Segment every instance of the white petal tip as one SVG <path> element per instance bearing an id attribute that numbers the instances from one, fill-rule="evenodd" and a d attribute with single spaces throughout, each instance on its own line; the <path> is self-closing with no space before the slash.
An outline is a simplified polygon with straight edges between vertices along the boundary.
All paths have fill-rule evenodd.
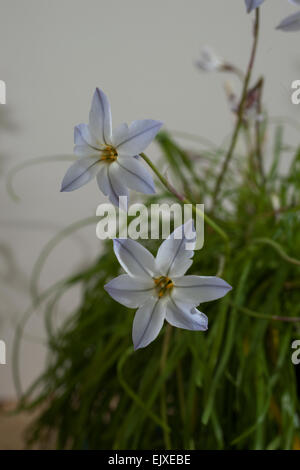
<path id="1" fill-rule="evenodd" d="M 74 187 L 69 183 L 64 184 L 64 181 L 61 186 L 60 192 L 70 192 L 74 191 L 79 188 Z"/>
<path id="2" fill-rule="evenodd" d="M 149 191 L 148 189 L 147 193 L 145 192 L 144 194 L 150 194 L 148 195 L 155 194 L 156 194 L 156 190 L 154 186 L 150 188 L 149 186 Z"/>
<path id="3" fill-rule="evenodd" d="M 100 87 L 96 87 L 94 94 L 98 94 L 99 92 L 100 95 L 105 93 L 101 90 L 101 88 Z"/>
<path id="4" fill-rule="evenodd" d="M 63 183 L 60 190 L 60 192 L 70 192 L 74 190 L 70 189 L 69 189 L 67 185 L 63 185 Z"/>
<path id="5" fill-rule="evenodd" d="M 143 346 L 141 341 L 137 343 L 137 341 L 136 343 L 133 337 L 132 338 L 133 343 L 134 351 L 136 351 L 140 349 L 145 348 L 145 346 Z"/>
<path id="6" fill-rule="evenodd" d="M 227 283 L 227 282 L 221 279 L 221 281 L 223 281 L 223 285 L 222 286 L 224 290 L 224 293 L 222 297 L 224 297 L 226 295 L 233 289 L 231 285 Z"/>

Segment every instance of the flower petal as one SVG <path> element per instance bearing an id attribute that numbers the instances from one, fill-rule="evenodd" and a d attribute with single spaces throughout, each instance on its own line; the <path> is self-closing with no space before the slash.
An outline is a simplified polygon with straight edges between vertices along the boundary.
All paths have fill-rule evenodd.
<path id="1" fill-rule="evenodd" d="M 115 147 L 117 147 L 120 143 L 128 138 L 129 132 L 129 128 L 127 123 L 123 123 L 113 130 L 112 135 L 112 145 Z"/>
<path id="2" fill-rule="evenodd" d="M 187 244 L 193 245 L 192 241 L 196 240 L 196 233 L 194 227 L 193 221 L 191 218 L 187 223 L 175 229 L 175 230 L 161 245 L 157 253 L 156 262 L 157 269 L 162 275 L 171 276 L 183 276 L 188 269 L 192 264 L 192 258 L 194 254 L 194 250 L 186 248 Z"/>
<path id="3" fill-rule="evenodd" d="M 103 287 L 109 294 L 113 299 L 129 308 L 136 308 L 144 304 L 147 299 L 152 296 L 154 289 L 153 281 L 149 279 L 146 280 L 136 279 L 132 277 L 127 274 L 123 274 L 112 280 Z"/>
<path id="4" fill-rule="evenodd" d="M 97 142 L 93 135 L 90 132 L 89 126 L 86 124 L 82 123 L 74 127 L 74 144 L 77 145 L 87 145 L 93 147 L 95 147 L 95 151 L 100 149 L 96 146 Z"/>
<path id="5" fill-rule="evenodd" d="M 247 8 L 247 12 L 249 13 L 253 10 L 260 6 L 264 1 L 265 0 L 245 0 L 246 8 Z"/>
<path id="6" fill-rule="evenodd" d="M 61 189 L 62 192 L 69 192 L 77 189 L 89 182 L 97 173 L 100 168 L 101 162 L 98 155 L 93 157 L 88 157 L 82 158 L 75 162 L 67 171 L 63 179 Z"/>
<path id="7" fill-rule="evenodd" d="M 118 137 L 119 142 L 116 146 L 119 155 L 127 156 L 131 157 L 137 155 L 143 151 L 151 142 L 159 131 L 163 124 L 162 122 L 153 120 L 138 120 L 131 123 L 126 133 L 124 126 L 123 128 L 124 134 L 122 138 Z"/>
<path id="8" fill-rule="evenodd" d="M 90 157 L 97 156 L 98 154 L 98 159 L 100 158 L 99 153 L 100 152 L 96 150 L 85 144 L 83 145 L 75 145 L 74 148 L 74 154 L 80 158 L 86 157 Z"/>
<path id="9" fill-rule="evenodd" d="M 146 347 L 149 344 L 157 337 L 163 325 L 165 317 L 166 307 L 166 303 L 159 299 L 153 297 L 146 301 L 144 305 L 139 308 L 136 313 L 133 324 L 132 337 L 134 345 L 135 350 Z"/>
<path id="10" fill-rule="evenodd" d="M 286 32 L 290 32 L 299 31 L 300 29 L 300 12 L 298 12 L 294 14 L 289 16 L 286 18 L 275 28 Z"/>
<path id="11" fill-rule="evenodd" d="M 114 250 L 117 258 L 119 262 L 126 272 L 130 275 L 135 277 L 139 277 L 143 279 L 147 279 L 152 278 L 155 268 L 155 261 L 153 255 L 149 251 L 136 241 L 129 239 L 114 239 Z"/>
<path id="12" fill-rule="evenodd" d="M 167 304 L 166 316 L 166 320 L 173 326 L 184 329 L 191 330 L 202 331 L 206 331 L 208 327 L 208 320 L 207 316 L 195 308 L 191 309 L 188 305 L 181 302 L 175 301 L 171 296 L 169 301 Z"/>
<path id="13" fill-rule="evenodd" d="M 91 108 L 89 116 L 89 127 L 92 134 L 97 141 L 102 144 L 110 144 L 111 142 L 112 126 L 111 111 L 109 102 L 107 97 L 101 89 L 97 88 L 93 96 Z"/>
<path id="14" fill-rule="evenodd" d="M 124 182 L 129 188 L 142 193 L 147 194 L 155 194 L 155 188 L 152 176 L 151 175 L 144 166 L 139 160 L 133 157 L 119 157 L 116 162 L 119 166 L 119 172 L 120 176 Z"/>
<path id="15" fill-rule="evenodd" d="M 127 211 L 127 205 L 129 194 L 127 189 L 118 175 L 118 167 L 115 162 L 110 164 L 104 163 L 103 167 L 97 176 L 98 185 L 100 189 L 109 199 L 111 203 L 125 211 Z M 120 196 L 126 198 L 126 203 L 121 204 L 124 202 L 119 200 Z"/>
<path id="16" fill-rule="evenodd" d="M 220 278 L 212 276 L 198 276 L 190 275 L 172 279 L 174 284 L 174 298 L 179 299 L 191 305 L 195 306 L 201 303 L 218 299 L 226 295 L 232 288 L 229 284 Z"/>

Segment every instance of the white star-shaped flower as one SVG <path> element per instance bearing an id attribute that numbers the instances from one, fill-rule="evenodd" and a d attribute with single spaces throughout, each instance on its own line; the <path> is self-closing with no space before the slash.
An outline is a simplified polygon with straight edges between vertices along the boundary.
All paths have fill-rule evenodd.
<path id="1" fill-rule="evenodd" d="M 68 170 L 63 180 L 61 191 L 72 191 L 87 183 L 96 175 L 99 188 L 109 199 L 114 205 L 119 206 L 119 197 L 123 196 L 128 198 L 128 188 L 132 189 L 145 194 L 151 194 L 155 193 L 154 183 L 151 175 L 146 169 L 138 157 L 152 141 L 162 126 L 161 122 L 153 120 L 141 120 L 133 121 L 129 126 L 124 123 L 112 131 L 111 109 L 107 96 L 97 87 L 93 97 L 89 118 L 89 124 L 80 124 L 74 128 L 74 139 L 75 143 L 74 152 L 79 158 Z"/>
<path id="2" fill-rule="evenodd" d="M 138 308 L 134 318 L 132 336 L 135 350 L 149 345 L 158 335 L 165 321 L 176 327 L 191 330 L 206 331 L 208 326 L 208 320 L 205 314 L 196 309 L 199 304 L 221 298 L 231 290 L 231 286 L 222 279 L 212 276 L 206 276 L 184 275 L 193 263 L 192 259 L 196 240 L 196 236 L 192 219 L 184 225 L 177 228 L 161 245 L 155 259 L 150 252 L 137 242 L 130 239 L 114 239 L 114 250 L 119 262 L 127 273 L 119 276 L 105 285 L 105 289 L 113 299 L 130 308 Z"/>

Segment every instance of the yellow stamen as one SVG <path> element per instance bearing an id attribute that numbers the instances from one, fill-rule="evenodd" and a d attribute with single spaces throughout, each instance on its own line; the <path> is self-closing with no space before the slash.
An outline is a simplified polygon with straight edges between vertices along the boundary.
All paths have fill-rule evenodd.
<path id="1" fill-rule="evenodd" d="M 171 291 L 174 286 L 173 282 L 169 277 L 165 276 L 161 276 L 157 278 L 154 278 L 154 281 L 158 295 L 159 298 L 163 297 L 166 294 Z"/>

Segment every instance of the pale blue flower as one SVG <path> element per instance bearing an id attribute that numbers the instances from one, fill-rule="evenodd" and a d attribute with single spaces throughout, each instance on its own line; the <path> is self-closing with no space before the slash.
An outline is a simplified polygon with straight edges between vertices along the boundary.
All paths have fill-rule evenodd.
<path id="1" fill-rule="evenodd" d="M 288 32 L 300 31 L 300 11 L 289 16 L 283 20 L 281 22 L 278 26 L 277 29 Z M 249 13 L 260 6 L 264 1 L 265 0 L 245 0 L 247 11 Z M 289 0 L 289 2 L 293 4 L 293 5 L 300 6 L 300 0 Z"/>
<path id="2" fill-rule="evenodd" d="M 89 118 L 89 124 L 80 124 L 74 128 L 74 139 L 75 143 L 74 152 L 79 158 L 68 170 L 63 180 L 61 191 L 72 191 L 84 185 L 96 176 L 99 188 L 109 199 L 114 205 L 119 206 L 119 197 L 123 196 L 128 198 L 128 188 L 132 189 L 145 194 L 151 194 L 155 193 L 154 183 L 151 175 L 137 157 L 152 141 L 162 126 L 161 122 L 153 120 L 141 120 L 133 121 L 129 126 L 125 123 L 113 130 L 110 105 L 107 96 L 97 87 L 93 97 Z"/>
<path id="3" fill-rule="evenodd" d="M 146 249 L 134 240 L 128 239 L 114 239 L 114 250 L 119 262 L 127 274 L 122 274 L 105 285 L 105 289 L 113 299 L 130 308 L 138 308 L 133 323 L 132 337 L 135 349 L 143 348 L 150 344 L 158 335 L 165 321 L 174 326 L 182 329 L 204 331 L 208 329 L 208 320 L 205 314 L 195 308 L 201 303 L 221 298 L 231 290 L 231 286 L 221 279 L 213 276 L 206 276 L 184 275 L 191 265 L 196 241 L 196 235 L 192 219 L 184 225 L 177 228 L 160 246 L 156 258 Z"/>

